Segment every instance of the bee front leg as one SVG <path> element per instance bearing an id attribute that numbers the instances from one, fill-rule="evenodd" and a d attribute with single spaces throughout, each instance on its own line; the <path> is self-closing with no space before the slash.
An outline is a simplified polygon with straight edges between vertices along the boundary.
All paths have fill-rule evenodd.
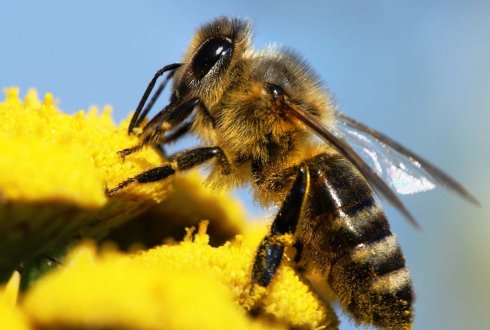
<path id="1" fill-rule="evenodd" d="M 257 251 L 253 266 L 251 280 L 251 285 L 249 301 L 245 302 L 245 306 L 250 309 L 253 309 L 271 282 L 278 269 L 282 259 L 287 240 L 287 236 L 294 234 L 300 216 L 307 185 L 307 172 L 306 167 L 302 165 L 291 188 L 273 222 L 270 231 L 262 241 Z"/>
<path id="2" fill-rule="evenodd" d="M 230 165 L 221 148 L 217 147 L 201 147 L 184 151 L 172 157 L 169 163 L 165 165 L 150 169 L 120 183 L 114 188 L 110 189 L 106 189 L 106 195 L 110 196 L 115 194 L 129 185 L 133 183 L 149 183 L 162 180 L 178 172 L 184 171 L 200 165 L 212 158 L 216 158 L 219 164 L 222 169 L 222 173 L 226 175 L 230 173 Z"/>
<path id="3" fill-rule="evenodd" d="M 193 123 L 182 123 L 185 119 L 189 117 L 196 107 L 203 113 L 205 118 L 210 122 L 213 127 L 215 126 L 215 120 L 203 102 L 198 98 L 193 98 L 182 103 L 176 104 L 172 103 L 168 105 L 152 118 L 144 127 L 140 135 L 139 133 L 140 142 L 135 146 L 118 151 L 117 154 L 124 160 L 126 156 L 138 151 L 148 145 L 154 145 L 164 144 L 176 140 L 190 131 Z M 170 131 L 172 132 L 168 135 L 165 134 Z"/>

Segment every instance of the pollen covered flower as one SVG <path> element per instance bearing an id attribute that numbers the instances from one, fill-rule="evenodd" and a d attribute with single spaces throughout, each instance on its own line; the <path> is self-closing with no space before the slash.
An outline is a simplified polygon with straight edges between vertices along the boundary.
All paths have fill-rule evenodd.
<path id="1" fill-rule="evenodd" d="M 293 269 L 286 265 L 282 267 L 262 302 L 263 314 L 277 321 L 261 318 L 251 319 L 240 305 L 249 288 L 249 274 L 256 247 L 264 231 L 260 230 L 217 248 L 208 245 L 209 236 L 205 232 L 207 223 L 202 223 L 196 235 L 190 229 L 185 239 L 176 245 L 165 245 L 133 255 L 125 255 L 112 251 L 97 255 L 93 245 L 87 244 L 80 246 L 71 253 L 64 268 L 59 268 L 39 281 L 26 296 L 22 306 L 32 323 L 42 328 L 65 327 L 88 327 L 143 329 L 274 329 L 286 326 L 313 328 L 325 327 L 329 329 L 334 328 L 336 322 L 332 312 L 319 301 L 299 279 Z"/>
<path id="2" fill-rule="evenodd" d="M 248 312 L 250 297 L 250 273 L 257 247 L 267 228 L 246 223 L 242 206 L 225 193 L 213 191 L 201 184 L 201 174 L 193 172 L 154 184 L 132 185 L 110 198 L 105 195 L 105 190 L 147 169 L 161 165 L 165 160 L 149 147 L 122 160 L 115 152 L 137 144 L 138 138 L 126 134 L 127 121 L 118 127 L 112 121 L 109 107 L 100 112 L 94 108 L 71 115 L 60 112 L 52 95 L 48 93 L 41 102 L 34 91 L 29 91 L 24 100 L 20 100 L 18 88 L 8 88 L 6 100 L 0 103 L 0 266 L 0 283 L 9 282 L 0 286 L 0 328 L 12 329 L 91 328 L 151 329 L 273 329 L 300 328 L 336 329 L 338 322 L 332 310 L 317 297 L 295 271 L 286 256 L 270 286 L 263 292 L 252 313 Z M 59 266 L 50 272 L 38 271 L 38 279 L 19 292 L 20 276 L 14 269 L 19 269 L 24 282 L 30 271 L 30 265 L 34 259 L 50 260 Z M 196 233 L 190 228 L 182 241 L 185 226 L 191 227 L 204 218 Z M 108 239 L 130 252 L 119 251 L 106 244 Z"/>
<path id="3" fill-rule="evenodd" d="M 110 108 L 106 107 L 100 114 L 96 108 L 91 108 L 88 112 L 80 111 L 73 115 L 64 114 L 57 109 L 55 100 L 51 94 L 46 94 L 43 101 L 38 100 L 35 90 L 29 91 L 24 100 L 20 100 L 18 88 L 8 88 L 6 92 L 6 100 L 0 103 L 0 207 L 0 280 L 5 280 L 6 276 L 20 263 L 48 251 L 62 248 L 71 241 L 85 237 L 101 237 L 111 229 L 143 212 L 156 202 L 162 200 L 169 192 L 171 181 L 130 187 L 122 194 L 110 200 L 105 196 L 104 189 L 146 169 L 161 164 L 161 157 L 149 147 L 123 162 L 115 152 L 137 143 L 137 138 L 126 133 L 123 124 L 117 128 L 112 121 Z"/>

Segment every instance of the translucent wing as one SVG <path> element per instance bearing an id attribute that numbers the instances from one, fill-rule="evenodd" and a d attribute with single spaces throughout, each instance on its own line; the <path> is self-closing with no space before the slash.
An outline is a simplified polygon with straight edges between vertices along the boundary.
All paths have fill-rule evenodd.
<path id="1" fill-rule="evenodd" d="M 430 190 L 436 188 L 435 180 L 430 177 L 416 160 L 402 155 L 381 141 L 366 133 L 354 128 L 347 122 L 340 120 L 334 132 L 335 135 L 349 143 L 353 148 L 370 166 L 384 181 L 388 183 L 393 190 L 401 194 L 412 194 Z"/>
<path id="2" fill-rule="evenodd" d="M 455 192 L 474 204 L 479 204 L 477 200 L 462 185 L 433 165 L 424 159 L 383 134 L 359 122 L 340 113 L 337 113 L 337 125 L 333 132 L 338 137 L 349 143 L 353 148 L 390 187 L 399 194 L 412 194 L 426 191 L 434 189 L 437 184 Z"/>
<path id="3" fill-rule="evenodd" d="M 314 116 L 283 95 L 276 95 L 277 99 L 281 103 L 283 111 L 288 115 L 292 116 L 335 149 L 348 160 L 349 160 L 376 192 L 401 212 L 414 226 L 419 227 L 415 219 L 387 182 L 391 182 L 397 187 L 403 187 L 402 181 L 410 185 L 411 180 L 416 181 L 415 188 L 408 188 L 415 192 L 433 188 L 435 182 L 457 193 L 474 204 L 479 205 L 479 203 L 463 186 L 433 165 L 386 136 L 342 114 L 336 113 L 340 124 L 337 128 L 326 127 Z M 383 168 L 378 156 L 374 157 L 362 157 L 347 141 L 349 135 L 353 135 L 352 140 L 363 141 L 364 145 L 366 140 L 372 140 L 381 145 L 381 149 L 390 152 L 396 151 L 401 159 L 405 158 L 409 161 L 391 169 L 390 175 L 386 176 L 378 174 L 376 168 L 379 163 L 381 169 Z M 417 176 L 408 171 L 406 163 L 425 174 Z M 360 138 L 361 134 L 350 134 L 349 131 L 357 131 L 367 138 Z M 373 155 L 376 151 L 365 147 Z M 342 130 L 342 124 L 351 129 Z M 397 164 L 394 160 L 387 164 Z M 429 183 L 424 181 L 424 176 Z M 382 179 L 387 176 L 387 180 Z"/>

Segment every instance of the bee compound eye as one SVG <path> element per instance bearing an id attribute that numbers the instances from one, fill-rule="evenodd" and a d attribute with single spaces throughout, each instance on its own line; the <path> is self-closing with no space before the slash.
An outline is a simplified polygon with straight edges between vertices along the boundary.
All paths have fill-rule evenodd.
<path id="1" fill-rule="evenodd" d="M 229 38 L 218 37 L 210 39 L 203 44 L 199 49 L 192 60 L 191 67 L 194 77 L 198 80 L 202 79 L 215 65 L 221 58 L 230 59 L 233 49 L 233 44 Z"/>

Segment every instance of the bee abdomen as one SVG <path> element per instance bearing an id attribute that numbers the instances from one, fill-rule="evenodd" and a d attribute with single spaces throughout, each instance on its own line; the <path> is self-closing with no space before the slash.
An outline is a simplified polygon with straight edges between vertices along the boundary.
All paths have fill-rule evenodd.
<path id="1" fill-rule="evenodd" d="M 300 248 L 298 262 L 307 269 L 311 265 L 324 275 L 327 282 L 345 310 L 351 314 L 356 322 L 386 329 L 410 329 L 413 321 L 412 305 L 414 298 L 410 275 L 405 265 L 405 259 L 401 250 L 382 210 L 376 202 L 369 184 L 341 156 L 321 154 L 309 161 L 309 172 L 310 178 L 305 206 L 304 218 L 297 236 L 297 244 Z"/>
<path id="2" fill-rule="evenodd" d="M 373 193 L 367 182 L 353 170 L 351 166 L 340 157 L 329 155 L 319 155 L 311 160 L 309 192 L 306 205 L 306 220 L 303 224 L 303 230 L 298 236 L 303 249 L 302 256 L 304 263 L 312 262 L 320 271 L 324 271 L 328 284 L 337 296 L 343 308 L 350 312 L 358 323 L 368 324 L 388 329 L 410 329 L 413 321 L 412 305 L 414 298 L 410 275 L 405 265 L 405 259 L 385 216 L 373 197 Z"/>
<path id="3" fill-rule="evenodd" d="M 410 329 L 413 320 L 412 305 L 414 298 L 410 274 L 405 265 L 405 259 L 395 237 L 390 231 L 387 221 L 383 213 L 376 205 L 372 205 L 361 217 L 359 213 L 351 216 L 345 215 L 335 220 L 339 225 L 337 237 L 352 244 L 339 257 L 331 266 L 328 281 L 344 307 L 350 311 L 358 322 L 372 324 L 389 329 Z"/>

